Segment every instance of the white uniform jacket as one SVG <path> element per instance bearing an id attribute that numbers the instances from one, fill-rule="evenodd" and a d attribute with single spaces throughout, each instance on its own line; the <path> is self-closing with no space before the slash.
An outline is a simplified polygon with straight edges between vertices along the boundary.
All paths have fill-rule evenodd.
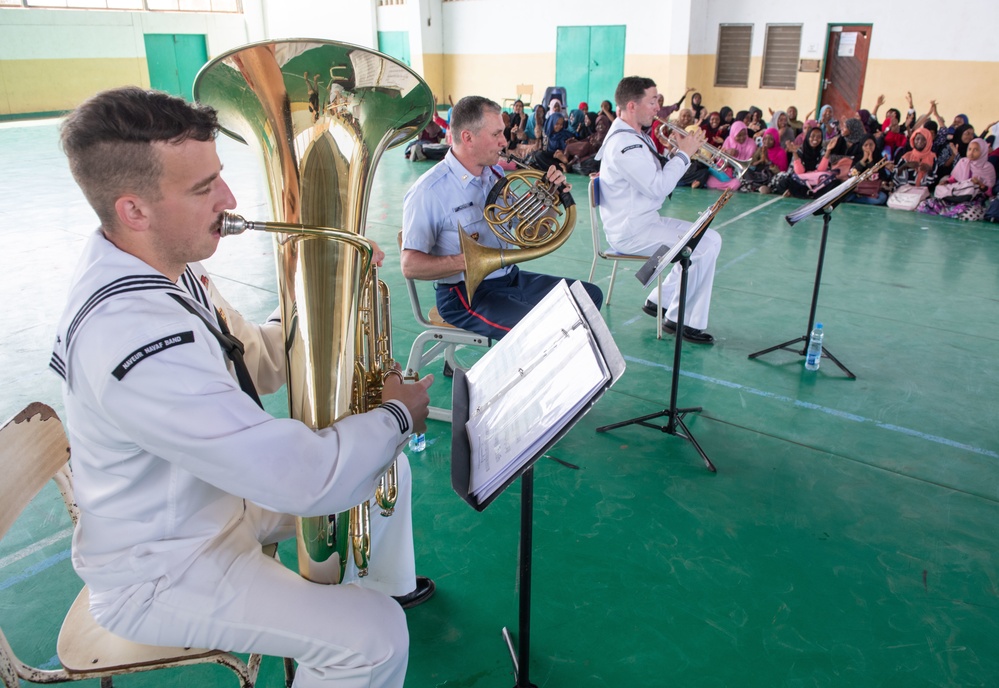
<path id="1" fill-rule="evenodd" d="M 600 211 L 606 237 L 611 248 L 617 252 L 642 254 L 658 236 L 657 246 L 662 243 L 659 210 L 691 162 L 684 153 L 678 152 L 663 165 L 648 136 L 635 130 L 619 117 L 611 125 L 598 155 L 601 161 L 600 182 Z"/>
<path id="2" fill-rule="evenodd" d="M 96 595 L 134 584 L 179 576 L 195 558 L 214 548 L 243 517 L 246 499 L 270 511 L 307 516 L 336 513 L 368 499 L 411 431 L 412 421 L 403 403 L 391 402 L 362 415 L 351 416 L 318 433 L 297 420 L 274 418 L 256 405 L 236 384 L 219 344 L 202 321 L 169 296 L 176 293 L 193 303 L 214 323 L 214 306 L 225 308 L 231 331 L 244 342 L 246 363 L 261 393 L 273 392 L 284 382 L 284 361 L 279 322 L 254 327 L 219 299 L 201 265 L 191 265 L 176 284 L 135 257 L 117 249 L 98 231 L 91 237 L 72 283 L 68 306 L 60 324 L 51 366 L 64 378 L 64 397 L 76 495 L 82 513 L 73 540 L 73 566 Z"/>

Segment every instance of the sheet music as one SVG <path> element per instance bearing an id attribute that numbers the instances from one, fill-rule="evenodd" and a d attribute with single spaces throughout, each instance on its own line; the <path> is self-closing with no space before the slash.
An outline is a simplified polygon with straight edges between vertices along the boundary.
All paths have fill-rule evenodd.
<path id="1" fill-rule="evenodd" d="M 836 186 L 819 197 L 802 206 L 786 216 L 786 220 L 789 224 L 793 225 L 805 218 L 810 216 L 829 205 L 835 202 L 857 186 L 860 180 L 860 175 L 852 176 L 841 184 Z"/>
<path id="2" fill-rule="evenodd" d="M 588 402 L 592 395 L 610 380 L 610 373 L 564 280 L 508 334 L 468 371 L 469 417 L 466 427 L 472 452 L 469 491 L 479 499 L 497 490 L 543 447 Z"/>

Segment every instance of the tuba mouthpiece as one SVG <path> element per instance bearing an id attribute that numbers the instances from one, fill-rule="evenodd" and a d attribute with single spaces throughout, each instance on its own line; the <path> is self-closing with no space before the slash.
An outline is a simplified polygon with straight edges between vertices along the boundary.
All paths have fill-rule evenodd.
<path id="1" fill-rule="evenodd" d="M 241 215 L 225 212 L 223 216 L 220 231 L 221 238 L 240 234 L 248 229 L 252 229 L 253 223 L 246 221 Z"/>

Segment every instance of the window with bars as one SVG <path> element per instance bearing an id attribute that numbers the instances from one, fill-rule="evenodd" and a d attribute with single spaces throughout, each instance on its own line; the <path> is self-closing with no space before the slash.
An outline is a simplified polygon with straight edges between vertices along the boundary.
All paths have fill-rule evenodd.
<path id="1" fill-rule="evenodd" d="M 752 34 L 753 24 L 721 24 L 719 28 L 719 36 L 716 65 L 715 86 L 748 87 Z"/>
<path id="2" fill-rule="evenodd" d="M 795 89 L 800 51 L 802 25 L 767 25 L 764 49 L 761 82 L 761 88 L 788 89 Z"/>
<path id="3" fill-rule="evenodd" d="M 402 5 L 406 4 L 406 0 L 378 0 L 378 6 Z"/>
<path id="4" fill-rule="evenodd" d="M 242 11 L 240 0 L 0 0 L 0 7 L 94 9 L 156 11 L 222 12 L 237 13 Z"/>

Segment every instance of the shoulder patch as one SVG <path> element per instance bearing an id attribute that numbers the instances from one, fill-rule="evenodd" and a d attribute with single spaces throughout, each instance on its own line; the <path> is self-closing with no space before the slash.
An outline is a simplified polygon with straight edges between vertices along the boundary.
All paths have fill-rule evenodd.
<path id="1" fill-rule="evenodd" d="M 645 144 L 639 143 L 637 143 L 626 147 L 621 150 L 621 153 L 624 153 L 630 150 L 638 148 L 643 148 Z"/>
<path id="2" fill-rule="evenodd" d="M 112 375 L 120 381 L 136 365 L 147 358 L 175 346 L 194 342 L 194 331 L 187 331 L 165 337 L 141 347 L 130 354 L 112 371 Z"/>

